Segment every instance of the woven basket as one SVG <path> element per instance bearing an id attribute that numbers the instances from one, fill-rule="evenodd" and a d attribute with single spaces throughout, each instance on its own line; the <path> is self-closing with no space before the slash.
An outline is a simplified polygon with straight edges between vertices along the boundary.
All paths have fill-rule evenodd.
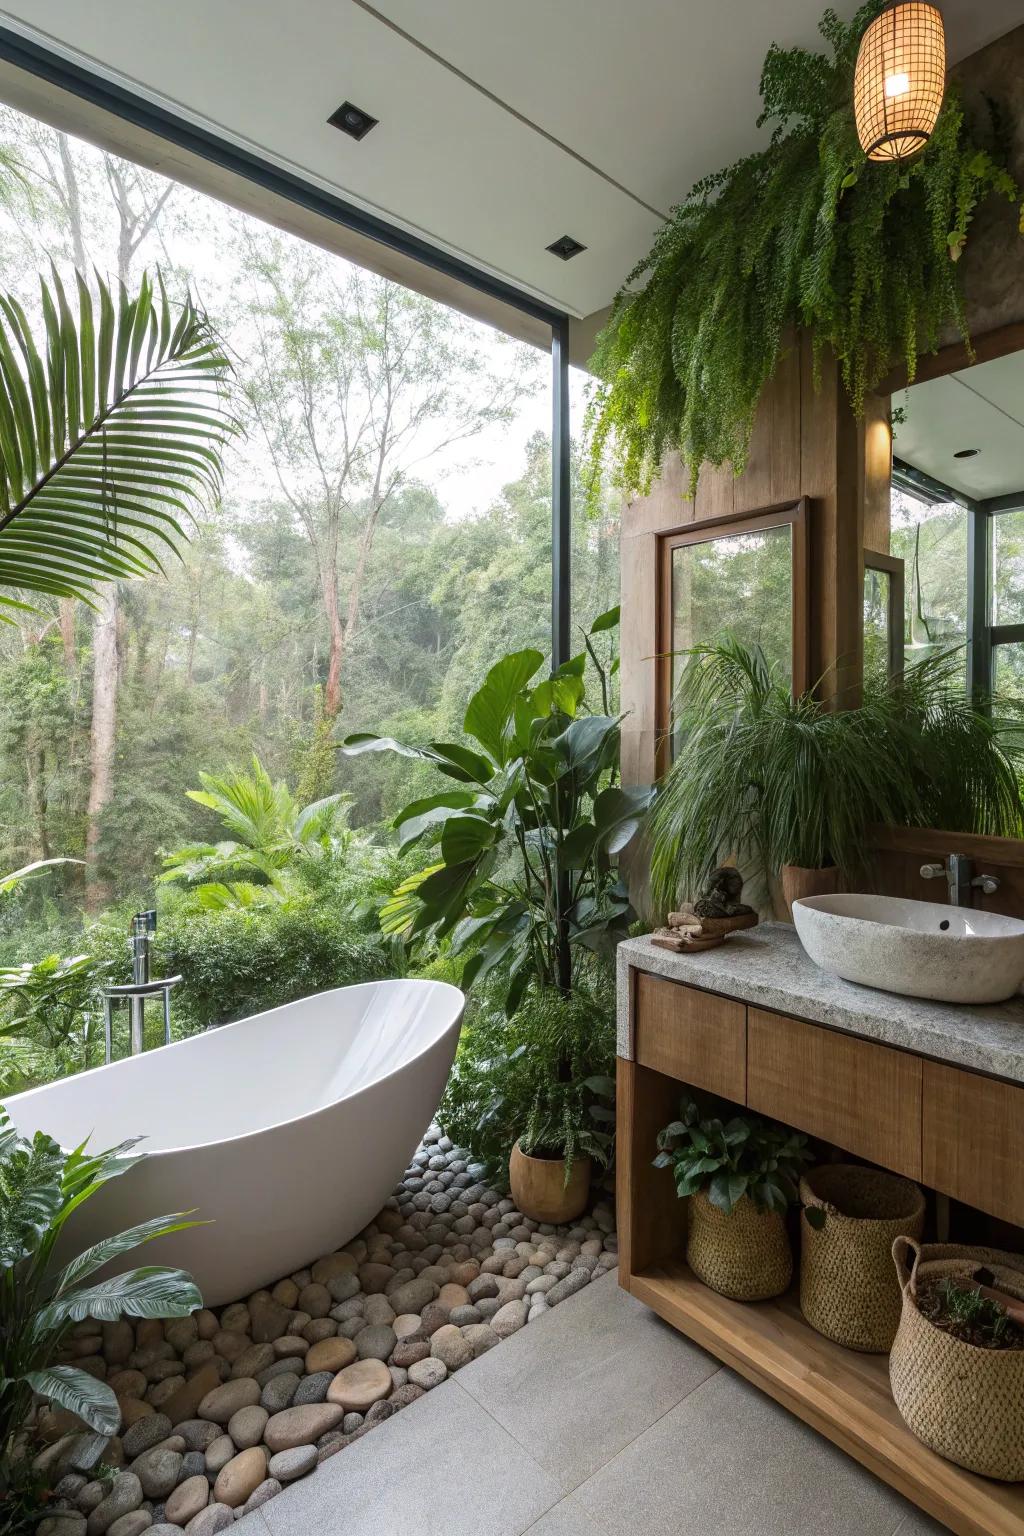
<path id="1" fill-rule="evenodd" d="M 982 1264 L 995 1273 L 997 1288 L 1024 1299 L 1024 1258 L 982 1248 L 924 1245 L 899 1236 L 892 1249 L 902 1295 L 902 1316 L 890 1359 L 890 1378 L 895 1404 L 911 1431 L 933 1451 L 970 1471 L 1004 1481 L 1024 1481 L 1024 1350 L 991 1350 L 970 1345 L 933 1326 L 918 1310 L 915 1292 L 920 1281 L 969 1274 Z"/>
<path id="2" fill-rule="evenodd" d="M 729 1214 L 722 1212 L 701 1192 L 690 1198 L 687 1262 L 697 1277 L 718 1293 L 737 1300 L 754 1301 L 777 1296 L 789 1287 L 793 1269 L 792 1255 L 782 1216 L 776 1212 L 762 1212 L 746 1195 L 740 1199 Z"/>
<path id="3" fill-rule="evenodd" d="M 909 1180 L 886 1171 L 854 1165 L 821 1165 L 800 1178 L 802 1207 L 801 1229 L 800 1305 L 806 1321 L 821 1334 L 850 1349 L 874 1353 L 889 1353 L 900 1321 L 901 1297 L 892 1262 L 892 1244 L 900 1234 L 920 1239 L 924 1226 L 925 1200 L 919 1188 Z M 807 1210 L 815 1208 L 825 1213 L 824 1225 L 818 1230 L 808 1219 Z"/>

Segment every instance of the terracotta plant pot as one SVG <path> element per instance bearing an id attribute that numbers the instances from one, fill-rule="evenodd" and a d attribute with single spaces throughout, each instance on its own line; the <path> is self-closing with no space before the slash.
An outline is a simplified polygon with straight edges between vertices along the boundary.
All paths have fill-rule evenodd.
<path id="1" fill-rule="evenodd" d="M 784 1220 L 780 1213 L 762 1211 L 744 1194 L 729 1214 L 722 1212 L 701 1192 L 689 1199 L 689 1230 L 686 1256 L 689 1266 L 696 1276 L 719 1294 L 741 1301 L 765 1300 L 787 1291 L 792 1278 L 793 1260 Z"/>
<path id="2" fill-rule="evenodd" d="M 787 865 L 781 869 L 781 880 L 786 919 L 792 922 L 792 902 L 797 899 L 838 893 L 840 886 L 840 874 L 837 867 L 815 868 Z"/>
<path id="3" fill-rule="evenodd" d="M 591 1181 L 591 1158 L 576 1157 L 566 1184 L 564 1159 L 534 1157 L 524 1153 L 516 1142 L 508 1162 L 511 1194 L 519 1211 L 532 1220 L 555 1225 L 565 1224 L 578 1218 L 586 1209 Z"/>

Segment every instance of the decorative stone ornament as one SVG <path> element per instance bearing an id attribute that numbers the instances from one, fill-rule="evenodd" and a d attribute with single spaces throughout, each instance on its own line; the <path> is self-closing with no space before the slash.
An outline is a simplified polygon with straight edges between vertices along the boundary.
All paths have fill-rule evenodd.
<path id="1" fill-rule="evenodd" d="M 870 24 L 861 41 L 855 72 L 854 91 L 855 118 L 861 145 L 870 160 L 900 163 L 922 150 L 930 138 L 941 110 L 945 88 L 946 59 L 943 20 L 937 7 L 922 0 L 897 0 Z"/>

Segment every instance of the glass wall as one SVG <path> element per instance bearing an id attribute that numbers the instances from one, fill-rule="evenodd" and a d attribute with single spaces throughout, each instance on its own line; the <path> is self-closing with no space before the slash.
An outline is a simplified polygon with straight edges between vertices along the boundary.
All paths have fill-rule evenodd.
<path id="1" fill-rule="evenodd" d="M 459 735 L 468 696 L 503 652 L 527 645 L 549 652 L 551 591 L 551 356 L 202 195 L 6 108 L 0 112 L 0 144 L 21 167 L 0 217 L 0 282 L 38 315 L 38 276 L 54 260 L 73 294 L 73 268 L 137 286 L 144 271 L 161 270 L 172 298 L 193 291 L 231 352 L 245 434 L 228 456 L 223 497 L 162 578 L 110 587 L 95 611 L 82 604 L 48 602 L 0 631 L 0 869 L 56 854 L 89 860 L 57 872 L 32 900 L 40 922 L 74 927 L 80 911 L 151 899 L 164 850 L 222 835 L 210 811 L 190 796 L 204 774 L 221 775 L 257 760 L 303 804 L 340 791 L 350 794 L 349 823 L 366 831 L 391 818 L 425 776 L 409 758 L 346 759 L 333 743 L 361 729 L 423 742 Z M 580 522 L 580 597 L 585 613 L 606 605 L 617 584 L 614 533 L 610 525 Z"/>
<path id="2" fill-rule="evenodd" d="M 966 645 L 968 634 L 968 510 L 955 503 L 933 503 L 894 486 L 892 496 L 891 553 L 905 562 L 905 653 L 908 666 L 924 657 Z"/>

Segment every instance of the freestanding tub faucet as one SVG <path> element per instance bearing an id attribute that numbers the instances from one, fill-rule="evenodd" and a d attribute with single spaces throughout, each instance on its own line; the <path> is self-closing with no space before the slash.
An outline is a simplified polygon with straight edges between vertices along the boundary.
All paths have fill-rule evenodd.
<path id="1" fill-rule="evenodd" d="M 105 1060 L 108 1065 L 112 1059 L 113 1006 L 116 1001 L 126 1000 L 129 1006 L 130 1024 L 130 1050 L 132 1055 L 142 1054 L 144 1047 L 144 1010 L 146 997 L 163 995 L 164 1044 L 170 1044 L 170 990 L 183 979 L 180 974 L 163 980 L 150 980 L 152 935 L 156 932 L 157 916 L 155 909 L 134 914 L 130 922 L 129 941 L 132 957 L 132 983 L 104 987 Z"/>
<path id="2" fill-rule="evenodd" d="M 985 895 L 991 895 L 1000 887 L 998 878 L 987 874 L 973 875 L 973 861 L 966 855 L 950 852 L 943 863 L 926 863 L 920 867 L 920 875 L 925 879 L 946 878 L 949 904 L 967 906 L 971 905 L 971 889 L 978 889 Z"/>

